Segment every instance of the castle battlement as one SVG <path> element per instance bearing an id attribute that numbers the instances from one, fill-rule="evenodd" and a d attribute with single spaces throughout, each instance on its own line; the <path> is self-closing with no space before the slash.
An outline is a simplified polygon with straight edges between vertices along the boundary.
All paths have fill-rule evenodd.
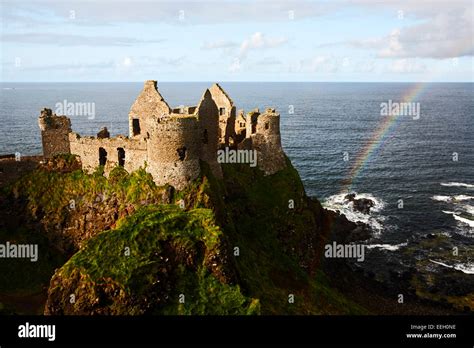
<path id="1" fill-rule="evenodd" d="M 54 115 L 50 109 L 43 109 L 39 118 L 39 126 L 41 130 L 44 156 L 51 157 L 56 154 L 69 153 L 80 156 L 84 172 L 92 172 L 102 165 L 107 176 L 114 167 L 121 166 L 131 173 L 143 166 L 151 174 L 158 185 L 170 184 L 180 190 L 200 175 L 200 161 L 207 162 L 215 176 L 222 177 L 221 165 L 217 161 L 217 150 L 227 147 L 238 149 L 253 149 L 257 151 L 259 168 L 269 175 L 277 172 L 286 166 L 285 157 L 281 147 L 280 130 L 280 116 L 275 109 L 268 108 L 261 115 L 257 108 L 245 115 L 242 109 L 237 117 L 234 103 L 220 85 L 215 84 L 205 91 L 197 106 L 190 106 L 171 108 L 164 99 L 158 90 L 156 81 L 150 80 L 145 82 L 143 89 L 131 107 L 129 114 L 129 136 L 119 135 L 111 138 L 107 128 L 102 129 L 96 137 L 88 136 L 83 137 L 72 131 L 70 119 L 65 116 Z"/>

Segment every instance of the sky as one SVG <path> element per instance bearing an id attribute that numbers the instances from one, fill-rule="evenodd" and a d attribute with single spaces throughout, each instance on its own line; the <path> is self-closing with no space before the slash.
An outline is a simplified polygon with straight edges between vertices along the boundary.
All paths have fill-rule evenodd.
<path id="1" fill-rule="evenodd" d="M 393 0 L 371 1 L 367 0 L 337 1 L 241 1 L 184 1 L 118 0 L 48 1 L 0 0 L 1 10 L 0 82 L 20 82 L 141 81 L 152 79 L 163 81 L 353 81 L 358 82 L 373 81 L 472 82 L 474 78 L 474 2 L 470 0 L 426 0 L 411 1 Z"/>

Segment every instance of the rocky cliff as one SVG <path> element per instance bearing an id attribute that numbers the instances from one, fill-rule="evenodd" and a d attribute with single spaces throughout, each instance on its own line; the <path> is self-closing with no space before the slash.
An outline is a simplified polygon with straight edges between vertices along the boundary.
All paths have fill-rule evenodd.
<path id="1" fill-rule="evenodd" d="M 287 168 L 267 177 L 257 168 L 233 164 L 223 165 L 223 178 L 215 178 L 205 162 L 201 163 L 203 174 L 183 191 L 176 191 L 171 187 L 158 187 L 143 169 L 129 174 L 119 167 L 106 179 L 99 170 L 91 175 L 83 173 L 72 156 L 60 156 L 49 161 L 3 190 L 2 201 L 22 216 L 22 224 L 45 237 L 49 245 L 69 260 L 54 272 L 50 282 L 45 314 L 302 314 L 367 313 L 364 309 L 331 287 L 321 267 L 323 244 L 336 237 L 344 240 L 362 228 L 335 213 L 325 211 L 317 200 L 307 197 L 298 174 L 287 159 Z"/>

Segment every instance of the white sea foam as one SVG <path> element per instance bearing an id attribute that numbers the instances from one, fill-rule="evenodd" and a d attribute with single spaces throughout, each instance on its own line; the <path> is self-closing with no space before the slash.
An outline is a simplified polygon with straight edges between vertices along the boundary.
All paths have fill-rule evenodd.
<path id="1" fill-rule="evenodd" d="M 461 195 L 457 195 L 452 198 L 456 201 L 462 201 L 474 199 L 474 197 L 473 196 Z"/>
<path id="2" fill-rule="evenodd" d="M 386 250 L 391 251 L 395 251 L 399 249 L 402 247 L 407 245 L 407 243 L 401 243 L 399 244 L 394 244 L 396 245 L 388 244 L 376 244 L 366 245 L 366 248 L 370 249 L 375 248 L 383 249 Z"/>
<path id="3" fill-rule="evenodd" d="M 459 187 L 474 188 L 474 184 L 461 183 L 455 182 L 450 182 L 448 183 L 441 183 L 442 186 L 453 187 Z"/>
<path id="4" fill-rule="evenodd" d="M 450 196 L 436 195 L 432 197 L 433 200 L 440 201 L 448 202 L 452 201 L 452 198 Z"/>
<path id="5" fill-rule="evenodd" d="M 469 214 L 474 216 L 474 206 L 468 205 L 464 205 L 462 206 L 465 211 Z"/>
<path id="6" fill-rule="evenodd" d="M 430 259 L 429 261 L 436 264 L 441 265 L 448 268 L 452 268 L 454 267 L 447 264 L 437 261 L 432 260 Z"/>
<path id="7" fill-rule="evenodd" d="M 474 274 L 474 263 L 470 262 L 472 263 L 460 264 L 462 263 L 454 265 L 454 268 L 463 272 L 467 274 Z"/>
<path id="8" fill-rule="evenodd" d="M 436 195 L 430 198 L 434 199 L 433 200 L 445 202 L 457 202 L 469 200 L 474 199 L 474 196 L 462 195 L 448 196 L 440 195 Z"/>
<path id="9" fill-rule="evenodd" d="M 384 228 L 381 222 L 385 219 L 380 216 L 375 217 L 353 209 L 353 203 L 346 199 L 345 198 L 348 193 L 343 193 L 328 197 L 323 203 L 323 205 L 326 209 L 334 211 L 339 211 L 347 217 L 347 219 L 353 222 L 360 222 L 370 225 L 376 234 Z M 374 201 L 374 206 L 370 210 L 371 213 L 378 213 L 384 208 L 385 204 L 382 200 L 378 199 L 372 195 L 367 193 L 363 193 L 361 194 L 355 193 L 355 199 L 365 198 Z"/>
<path id="10" fill-rule="evenodd" d="M 457 220 L 462 222 L 470 226 L 470 227 L 474 227 L 474 220 L 462 217 L 462 216 L 457 215 L 453 215 L 453 217 Z"/>
<path id="11" fill-rule="evenodd" d="M 447 264 L 439 261 L 435 261 L 430 259 L 429 261 L 435 264 L 441 265 L 441 266 L 457 270 L 467 274 L 474 274 L 474 263 L 469 263 L 469 262 L 465 264 L 460 263 L 456 264 L 453 266 Z"/>

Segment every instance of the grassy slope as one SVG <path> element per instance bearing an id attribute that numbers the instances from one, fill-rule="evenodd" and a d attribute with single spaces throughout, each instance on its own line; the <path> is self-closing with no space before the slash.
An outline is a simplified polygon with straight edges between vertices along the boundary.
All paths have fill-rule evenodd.
<path id="1" fill-rule="evenodd" d="M 120 295 L 112 297 L 119 300 L 110 303 L 108 313 L 121 314 L 161 313 L 168 314 L 250 314 L 259 312 L 258 301 L 243 296 L 238 285 L 223 284 L 206 268 L 206 257 L 219 247 L 222 231 L 215 225 L 212 211 L 208 209 L 196 209 L 184 211 L 174 205 L 161 205 L 141 208 L 133 215 L 122 220 L 116 229 L 104 232 L 93 238 L 87 243 L 85 248 L 73 256 L 54 277 L 60 279 L 58 293 L 64 297 L 59 301 L 66 304 L 68 292 L 64 292 L 64 287 L 69 290 L 67 279 L 73 277 L 74 272 L 80 271 L 82 289 L 77 289 L 75 293 L 77 300 L 75 313 L 82 306 L 90 310 L 90 304 L 94 302 L 93 297 L 97 295 L 95 289 L 112 283 L 118 285 Z M 185 294 L 185 303 L 179 303 L 179 294 Z M 124 254 L 127 247 L 130 251 L 130 255 Z M 153 304 L 149 306 L 144 305 L 147 301 Z M 156 294 L 157 284 L 160 289 Z"/>

